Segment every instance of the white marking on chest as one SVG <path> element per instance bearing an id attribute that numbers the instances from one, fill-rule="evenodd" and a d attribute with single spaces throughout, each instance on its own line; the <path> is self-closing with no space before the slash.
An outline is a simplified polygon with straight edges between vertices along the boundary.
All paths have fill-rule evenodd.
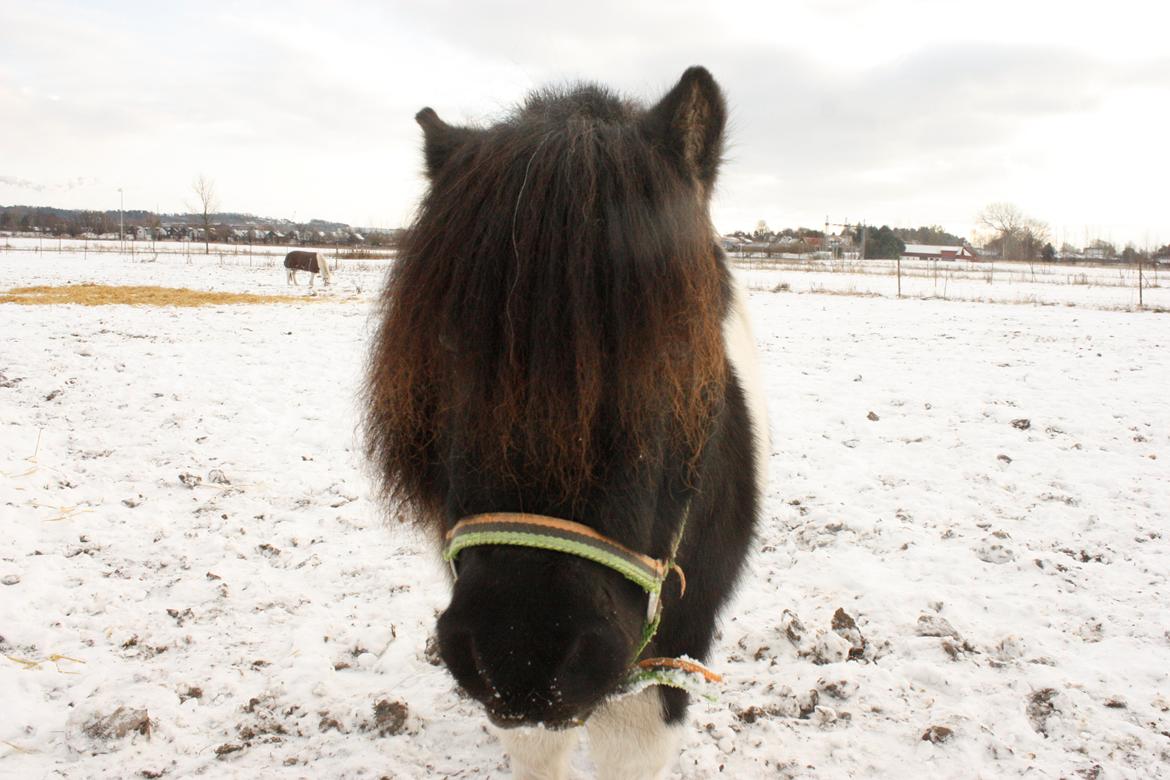
<path id="1" fill-rule="evenodd" d="M 743 390 L 753 433 L 756 457 L 756 484 L 761 500 L 766 489 L 771 451 L 771 440 L 764 391 L 756 346 L 747 309 L 747 292 L 738 280 L 732 279 L 732 302 L 724 326 L 724 338 L 727 355 Z"/>

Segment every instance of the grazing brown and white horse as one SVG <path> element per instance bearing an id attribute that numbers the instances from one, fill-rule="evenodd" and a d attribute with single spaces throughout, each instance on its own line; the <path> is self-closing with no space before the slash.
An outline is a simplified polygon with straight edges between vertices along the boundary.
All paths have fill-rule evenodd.
<path id="1" fill-rule="evenodd" d="M 306 271 L 310 273 L 310 288 L 312 288 L 316 273 L 321 273 L 324 285 L 328 287 L 332 280 L 332 270 L 324 253 L 299 250 L 293 250 L 286 254 L 284 261 L 284 266 L 286 270 L 286 284 L 296 285 L 296 271 Z"/>
<path id="2" fill-rule="evenodd" d="M 441 547 L 455 574 L 450 602 L 437 623 L 439 654 L 461 688 L 482 704 L 522 777 L 565 777 L 573 744 L 586 732 L 601 776 L 651 778 L 673 761 L 689 701 L 689 680 L 664 670 L 704 671 L 718 614 L 741 574 L 754 527 L 768 452 L 766 421 L 743 292 L 733 280 L 709 217 L 709 201 L 722 151 L 726 109 L 720 89 L 706 69 L 695 67 L 650 109 L 591 85 L 535 92 L 518 110 L 489 128 L 446 125 L 429 107 L 419 113 L 429 187 L 388 278 L 365 387 L 367 449 L 392 512 L 405 508 Z"/>

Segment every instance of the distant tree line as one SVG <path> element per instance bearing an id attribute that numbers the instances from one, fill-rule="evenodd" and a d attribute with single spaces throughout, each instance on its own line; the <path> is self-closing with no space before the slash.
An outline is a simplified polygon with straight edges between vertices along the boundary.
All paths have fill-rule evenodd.
<path id="1" fill-rule="evenodd" d="M 261 218 L 248 214 L 231 212 L 227 213 L 159 214 L 143 210 L 126 210 L 121 214 L 127 238 L 187 239 L 199 241 L 269 243 L 294 245 L 316 243 L 339 244 L 356 244 L 394 248 L 401 234 L 401 230 L 359 232 L 346 224 L 316 219 L 299 223 Z M 116 236 L 119 229 L 119 211 L 79 210 L 15 205 L 0 207 L 0 231 L 34 233 L 55 237 Z"/>
<path id="2" fill-rule="evenodd" d="M 1098 238 L 1084 247 L 1076 247 L 1064 242 L 1058 250 L 1052 243 L 1050 229 L 1046 223 L 1028 215 L 1015 205 L 1008 203 L 992 203 L 977 214 L 977 222 L 985 230 L 980 237 L 979 255 L 986 259 L 995 257 L 1027 261 L 1067 259 L 1078 260 L 1119 260 L 1132 264 L 1156 260 L 1170 260 L 1170 244 L 1151 250 L 1142 250 L 1130 243 L 1120 249 L 1110 242 Z M 726 236 L 756 245 L 752 251 L 800 253 L 823 251 L 861 251 L 863 242 L 865 258 L 892 259 L 904 255 L 907 244 L 958 246 L 971 245 L 968 241 L 937 225 L 909 228 L 850 225 L 839 236 L 827 235 L 821 230 L 800 227 L 772 230 L 761 220 L 753 232 L 736 231 Z"/>

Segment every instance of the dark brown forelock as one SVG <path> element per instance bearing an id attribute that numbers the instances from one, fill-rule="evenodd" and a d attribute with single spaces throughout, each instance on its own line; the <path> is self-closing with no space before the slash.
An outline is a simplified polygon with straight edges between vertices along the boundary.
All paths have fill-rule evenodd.
<path id="1" fill-rule="evenodd" d="M 721 402 L 726 372 L 721 330 L 725 283 L 701 186 L 668 161 L 638 122 L 640 112 L 592 87 L 564 94 L 540 93 L 506 122 L 473 134 L 435 175 L 386 286 L 367 384 L 367 448 L 388 497 L 410 503 L 424 522 L 440 523 L 446 455 L 438 442 L 455 440 L 478 470 L 524 486 L 555 491 L 561 500 L 581 495 L 606 469 L 670 451 L 696 456 L 703 446 L 712 409 Z"/>

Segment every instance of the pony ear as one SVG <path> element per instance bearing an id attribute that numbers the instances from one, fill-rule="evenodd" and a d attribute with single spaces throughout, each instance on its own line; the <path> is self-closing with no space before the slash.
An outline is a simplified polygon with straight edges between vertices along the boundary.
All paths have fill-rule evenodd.
<path id="1" fill-rule="evenodd" d="M 470 132 L 466 129 L 452 126 L 443 121 L 431 107 L 425 107 L 414 116 L 417 123 L 422 127 L 424 134 L 424 153 L 427 176 L 433 180 L 459 147 L 467 138 Z"/>
<path id="2" fill-rule="evenodd" d="M 686 70 L 677 84 L 647 113 L 644 122 L 651 135 L 661 140 L 685 171 L 707 186 L 713 185 L 721 158 L 724 128 L 726 123 L 726 104 L 719 86 L 709 72 L 701 66 L 695 66 Z"/>

